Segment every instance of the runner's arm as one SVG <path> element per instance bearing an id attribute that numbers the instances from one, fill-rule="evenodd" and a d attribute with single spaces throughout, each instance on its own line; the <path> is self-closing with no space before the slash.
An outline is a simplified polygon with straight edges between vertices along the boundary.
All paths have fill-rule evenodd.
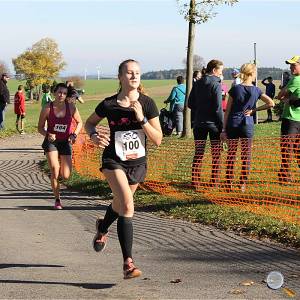
<path id="1" fill-rule="evenodd" d="M 38 131 L 41 135 L 46 136 L 47 134 L 47 130 L 45 130 L 46 121 L 49 115 L 50 107 L 51 106 L 47 105 L 41 110 L 38 123 Z"/>
<path id="2" fill-rule="evenodd" d="M 85 129 L 91 140 L 97 145 L 101 148 L 104 148 L 109 145 L 110 140 L 109 129 L 102 127 L 100 131 L 97 131 L 96 128 L 97 124 L 104 118 L 99 117 L 95 112 L 93 114 L 89 116 L 85 124 Z"/>
<path id="3" fill-rule="evenodd" d="M 76 121 L 77 125 L 76 129 L 74 130 L 74 134 L 78 135 L 80 132 L 82 128 L 83 124 L 81 117 L 78 110 L 75 106 L 74 104 L 74 108 L 75 110 L 73 115 L 73 119 Z"/>
<path id="4" fill-rule="evenodd" d="M 156 118 L 149 119 L 146 123 L 142 125 L 142 127 L 148 139 L 152 141 L 156 146 L 159 146 L 161 144 L 162 138 L 162 133 L 161 128 L 158 117 L 154 117 Z"/>

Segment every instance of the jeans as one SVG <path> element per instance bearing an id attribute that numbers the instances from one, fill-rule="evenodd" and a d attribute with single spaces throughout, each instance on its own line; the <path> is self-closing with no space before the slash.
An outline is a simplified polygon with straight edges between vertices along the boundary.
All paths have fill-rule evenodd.
<path id="1" fill-rule="evenodd" d="M 175 104 L 173 110 L 174 121 L 176 128 L 176 132 L 178 133 L 183 131 L 183 115 L 184 107 L 183 105 Z"/>
<path id="2" fill-rule="evenodd" d="M 245 125 L 238 127 L 227 127 L 226 131 L 228 139 L 228 151 L 226 163 L 226 183 L 230 185 L 234 177 L 234 164 L 236 160 L 236 155 L 238 147 L 239 141 L 240 139 L 241 143 L 241 155 L 242 169 L 240 177 L 240 184 L 244 184 L 247 180 L 250 172 L 251 158 L 251 152 L 253 132 L 254 127 Z"/>
<path id="3" fill-rule="evenodd" d="M 280 143 L 281 151 L 281 168 L 279 174 L 280 179 L 290 179 L 290 166 L 292 159 L 292 153 L 294 152 L 297 163 L 300 169 L 300 122 L 287 119 L 282 119 L 281 130 L 281 139 Z"/>
<path id="4" fill-rule="evenodd" d="M 5 110 L 6 106 L 1 106 L 0 104 L 0 130 L 3 129 L 4 129 L 4 124 L 5 114 Z"/>
<path id="5" fill-rule="evenodd" d="M 202 163 L 203 158 L 205 150 L 207 136 L 209 135 L 211 145 L 212 163 L 212 167 L 211 182 L 217 184 L 220 179 L 220 161 L 221 155 L 220 132 L 220 128 L 216 124 L 212 123 L 202 123 L 201 127 L 197 127 L 193 129 L 195 144 L 195 153 L 193 161 L 192 170 L 192 183 L 196 185 L 198 181 L 199 182 Z"/>

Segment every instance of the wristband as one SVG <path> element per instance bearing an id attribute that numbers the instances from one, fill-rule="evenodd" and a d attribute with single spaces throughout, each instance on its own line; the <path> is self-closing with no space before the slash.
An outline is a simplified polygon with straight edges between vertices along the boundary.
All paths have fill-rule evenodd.
<path id="1" fill-rule="evenodd" d="M 74 138 L 75 140 L 77 138 L 77 134 L 73 133 L 71 134 Z"/>
<path id="2" fill-rule="evenodd" d="M 90 138 L 95 134 L 99 135 L 98 134 L 98 132 L 97 131 L 93 131 L 93 132 L 89 134 Z"/>
<path id="3" fill-rule="evenodd" d="M 144 116 L 143 120 L 140 122 L 139 121 L 140 125 L 145 125 L 148 121 L 148 119 Z"/>

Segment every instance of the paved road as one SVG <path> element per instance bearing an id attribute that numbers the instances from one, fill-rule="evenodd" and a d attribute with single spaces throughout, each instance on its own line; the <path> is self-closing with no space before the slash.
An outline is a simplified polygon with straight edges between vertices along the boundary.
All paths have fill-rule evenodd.
<path id="1" fill-rule="evenodd" d="M 44 156 L 40 149 L 41 139 L 38 135 L 26 135 L 0 140 L 0 258 L 0 299 L 7 299 L 58 299 L 153 299 L 157 298 L 180 299 L 283 299 L 287 297 L 282 290 L 275 291 L 268 289 L 263 281 L 267 273 L 273 270 L 278 270 L 284 273 L 286 286 L 294 290 L 300 295 L 300 251 L 285 248 L 276 244 L 248 239 L 209 227 L 176 220 L 163 219 L 147 212 L 139 211 L 135 214 L 134 227 L 135 232 L 134 247 L 134 256 L 137 264 L 143 271 L 142 278 L 126 281 L 122 279 L 122 258 L 117 238 L 115 225 L 112 226 L 109 243 L 104 253 L 98 254 L 92 251 L 91 243 L 94 233 L 94 222 L 97 215 L 103 215 L 108 202 L 98 197 L 92 197 L 64 189 L 62 197 L 65 208 L 62 212 L 52 210 L 53 201 L 48 176 L 40 171 L 38 163 Z M 253 286 L 240 285 L 245 280 L 255 281 Z M 179 278 L 181 282 L 171 283 Z"/>

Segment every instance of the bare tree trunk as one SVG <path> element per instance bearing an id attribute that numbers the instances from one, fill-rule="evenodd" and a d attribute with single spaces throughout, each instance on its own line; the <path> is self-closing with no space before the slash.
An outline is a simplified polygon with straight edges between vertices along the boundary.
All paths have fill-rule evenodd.
<path id="1" fill-rule="evenodd" d="M 40 102 L 42 94 L 42 85 L 39 85 L 38 90 L 37 97 L 37 101 L 39 101 Z"/>
<path id="2" fill-rule="evenodd" d="M 193 72 L 193 54 L 194 50 L 195 28 L 195 20 L 194 16 L 195 10 L 195 0 L 191 0 L 190 2 L 189 17 L 189 27 L 188 40 L 187 57 L 186 80 L 186 96 L 185 100 L 184 119 L 184 123 L 183 136 L 186 137 L 191 137 L 191 111 L 187 106 L 188 102 L 188 98 L 192 88 L 193 80 L 192 76 Z"/>
<path id="3" fill-rule="evenodd" d="M 30 88 L 30 101 L 33 101 L 33 88 Z"/>

